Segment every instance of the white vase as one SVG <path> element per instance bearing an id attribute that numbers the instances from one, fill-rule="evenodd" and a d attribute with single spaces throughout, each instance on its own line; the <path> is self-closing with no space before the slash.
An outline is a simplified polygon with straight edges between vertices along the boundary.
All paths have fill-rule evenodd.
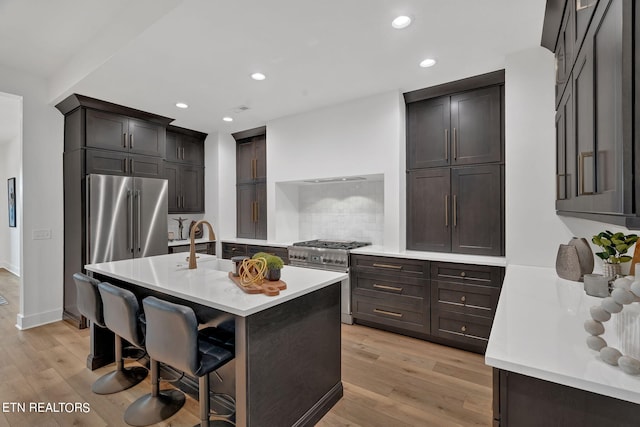
<path id="1" fill-rule="evenodd" d="M 604 262 L 603 265 L 603 274 L 605 277 L 612 278 L 612 279 L 617 277 L 615 276 L 621 275 L 621 264 L 619 263 L 610 263 Z"/>

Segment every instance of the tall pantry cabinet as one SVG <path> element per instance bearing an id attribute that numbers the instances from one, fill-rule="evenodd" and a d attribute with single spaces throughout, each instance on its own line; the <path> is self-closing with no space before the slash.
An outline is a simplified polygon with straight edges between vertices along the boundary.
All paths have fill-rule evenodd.
<path id="1" fill-rule="evenodd" d="M 504 254 L 504 70 L 405 94 L 407 113 L 407 249 L 498 256 Z"/>
<path id="2" fill-rule="evenodd" d="M 236 176 L 237 230 L 236 234 L 237 238 L 266 239 L 267 235 L 266 188 L 266 126 L 232 134 L 236 140 Z"/>

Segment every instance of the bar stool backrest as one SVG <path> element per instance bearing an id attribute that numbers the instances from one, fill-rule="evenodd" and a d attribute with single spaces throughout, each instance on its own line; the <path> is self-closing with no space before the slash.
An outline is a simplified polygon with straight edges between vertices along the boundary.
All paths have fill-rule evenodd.
<path id="1" fill-rule="evenodd" d="M 172 303 L 153 297 L 147 297 L 142 301 L 147 323 L 146 336 L 146 347 L 149 355 L 152 359 L 157 360 L 189 373 L 195 375 L 199 368 L 198 323 L 194 311 L 189 307 Z"/>
<path id="2" fill-rule="evenodd" d="M 88 276 L 82 273 L 74 273 L 73 278 L 76 286 L 77 306 L 79 312 L 93 323 L 103 328 L 105 327 L 103 312 L 103 303 L 98 288 L 99 281 Z"/>
<path id="3" fill-rule="evenodd" d="M 106 282 L 102 282 L 98 286 L 103 301 L 105 325 L 117 335 L 128 341 L 132 344 L 141 348 L 144 346 L 144 336 L 141 329 L 139 318 L 140 308 L 137 300 L 135 296 L 131 291 L 117 287 Z"/>

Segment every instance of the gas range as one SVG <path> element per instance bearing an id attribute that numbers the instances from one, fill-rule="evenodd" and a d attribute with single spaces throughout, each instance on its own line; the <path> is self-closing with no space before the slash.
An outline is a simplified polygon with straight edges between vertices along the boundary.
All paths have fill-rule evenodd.
<path id="1" fill-rule="evenodd" d="M 369 245 L 371 243 L 354 241 L 324 240 L 312 240 L 310 241 L 298 242 L 288 247 L 289 258 L 291 265 L 303 267 L 320 269 L 344 272 L 348 272 L 349 266 L 349 250 Z"/>

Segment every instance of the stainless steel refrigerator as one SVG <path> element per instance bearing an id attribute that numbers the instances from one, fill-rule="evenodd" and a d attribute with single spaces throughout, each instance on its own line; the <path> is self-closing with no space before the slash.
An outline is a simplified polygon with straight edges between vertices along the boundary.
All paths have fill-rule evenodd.
<path id="1" fill-rule="evenodd" d="M 164 254 L 168 252 L 167 241 L 168 185 L 167 180 L 159 179 L 90 174 L 87 181 L 88 200 L 87 219 L 87 252 L 86 257 L 87 263 L 96 263 Z"/>

